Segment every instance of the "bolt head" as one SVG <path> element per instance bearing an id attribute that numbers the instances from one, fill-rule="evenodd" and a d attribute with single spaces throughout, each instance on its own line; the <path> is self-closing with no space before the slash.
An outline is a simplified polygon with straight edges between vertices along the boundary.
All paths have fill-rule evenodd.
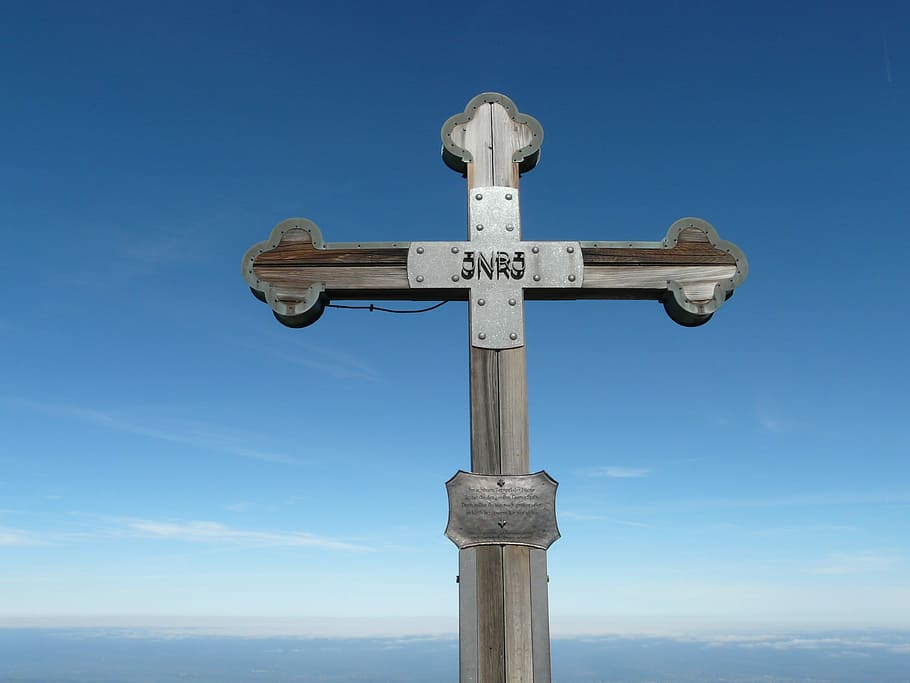
<path id="1" fill-rule="evenodd" d="M 567 249 L 567 253 L 574 253 L 574 251 L 575 251 L 573 246 L 568 246 Z"/>
<path id="2" fill-rule="evenodd" d="M 484 332 L 480 332 L 478 335 L 478 337 L 481 341 L 482 340 L 486 339 L 486 335 Z"/>
<path id="3" fill-rule="evenodd" d="M 482 231 L 484 228 L 483 224 L 478 224 L 477 223 L 476 228 L 478 231 Z"/>
<path id="4" fill-rule="evenodd" d="M 513 332 L 511 334 L 510 332 L 509 338 L 514 341 L 515 339 L 516 341 L 518 337 L 517 333 Z"/>
<path id="5" fill-rule="evenodd" d="M 569 274 L 568 277 L 569 282 L 575 282 L 576 280 L 576 276 L 573 274 Z"/>
<path id="6" fill-rule="evenodd" d="M 540 275 L 535 274 L 533 277 L 533 280 L 536 281 L 540 281 Z"/>
<path id="7" fill-rule="evenodd" d="M 452 247 L 450 252 L 454 254 L 459 252 L 459 248 L 457 247 Z"/>
<path id="8" fill-rule="evenodd" d="M 424 280 L 424 276 L 420 275 L 416 276 L 416 281 L 419 282 L 423 282 Z"/>
<path id="9" fill-rule="evenodd" d="M 486 302 L 485 299 L 481 298 L 477 300 L 477 302 L 479 306 L 484 306 Z"/>
<path id="10" fill-rule="evenodd" d="M 453 275 L 452 274 L 451 279 L 454 282 L 458 282 L 459 280 L 459 276 L 457 275 Z"/>
<path id="11" fill-rule="evenodd" d="M 539 253 L 539 248 L 535 246 L 533 247 L 532 248 L 532 253 L 536 254 Z"/>
<path id="12" fill-rule="evenodd" d="M 506 226 L 506 230 L 510 232 L 514 230 L 514 225 L 510 224 L 509 224 Z"/>
<path id="13" fill-rule="evenodd" d="M 508 304 L 511 306 L 512 306 L 516 305 L 517 301 L 515 300 L 517 299 L 511 298 L 508 300 Z"/>
<path id="14" fill-rule="evenodd" d="M 424 248 L 422 247 L 417 247 L 416 252 L 419 254 L 423 254 L 424 252 Z"/>
<path id="15" fill-rule="evenodd" d="M 475 193 L 475 199 L 479 201 L 480 200 L 482 200 L 483 196 L 481 193 L 477 193 L 476 195 Z"/>

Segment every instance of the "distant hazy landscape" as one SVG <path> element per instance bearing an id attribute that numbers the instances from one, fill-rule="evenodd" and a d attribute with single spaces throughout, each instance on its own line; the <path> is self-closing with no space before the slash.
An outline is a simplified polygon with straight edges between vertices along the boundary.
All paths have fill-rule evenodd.
<path id="1" fill-rule="evenodd" d="M 457 682 L 457 641 L 451 636 L 403 638 L 220 637 L 165 630 L 94 629 L 0 628 L 0 682 L 5 683 L 238 683 L 242 681 L 324 683 Z M 646 636 L 611 636 L 555 638 L 552 647 L 554 683 L 687 683 L 692 682 L 781 683 L 910 683 L 910 631 L 868 631 L 660 637 Z"/>

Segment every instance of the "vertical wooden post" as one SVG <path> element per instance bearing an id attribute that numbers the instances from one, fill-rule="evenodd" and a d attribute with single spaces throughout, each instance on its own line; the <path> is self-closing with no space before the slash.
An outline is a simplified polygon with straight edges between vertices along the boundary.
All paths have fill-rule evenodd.
<path id="1" fill-rule="evenodd" d="M 549 683 L 549 622 L 539 623 L 541 617 L 548 619 L 546 603 L 546 553 L 519 546 L 489 546 L 460 551 L 461 607 L 473 608 L 467 615 L 462 611 L 460 631 L 461 644 L 461 683 Z M 473 472 L 487 474 L 524 474 L 529 473 L 526 353 L 524 347 L 502 350 L 482 349 L 470 346 L 471 468 Z M 513 152 L 523 146 L 520 129 L 498 102 L 483 105 L 466 127 L 463 146 L 472 153 L 474 161 L 468 165 L 468 191 L 491 185 L 519 188 L 519 165 L 512 161 Z M 532 591 L 532 551 L 534 555 L 536 588 Z M 532 630 L 532 592 L 537 618 Z"/>

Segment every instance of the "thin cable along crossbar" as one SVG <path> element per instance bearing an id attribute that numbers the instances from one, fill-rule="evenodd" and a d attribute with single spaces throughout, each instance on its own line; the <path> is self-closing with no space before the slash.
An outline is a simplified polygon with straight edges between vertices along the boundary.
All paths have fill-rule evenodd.
<path id="1" fill-rule="evenodd" d="M 392 309 L 378 306 L 374 304 L 364 305 L 352 305 L 326 304 L 327 307 L 346 309 L 377 311 L 391 313 L 404 314 L 423 313 L 431 311 L 440 307 L 447 303 L 446 300 L 425 308 L 404 310 L 398 309 Z"/>

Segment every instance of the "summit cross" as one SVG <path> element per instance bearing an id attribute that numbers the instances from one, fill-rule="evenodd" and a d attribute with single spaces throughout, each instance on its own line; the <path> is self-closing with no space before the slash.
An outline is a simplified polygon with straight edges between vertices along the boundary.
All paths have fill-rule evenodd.
<path id="1" fill-rule="evenodd" d="M 524 300 L 641 299 L 660 301 L 674 322 L 692 327 L 706 323 L 747 275 L 747 260 L 736 246 L 721 239 L 709 222 L 687 217 L 672 224 L 661 242 L 619 242 L 523 241 L 521 235 L 519 177 L 537 166 L 543 135 L 541 125 L 504 95 L 486 92 L 473 98 L 462 112 L 449 118 L 442 127 L 443 161 L 467 179 L 468 224 L 466 241 L 325 243 L 316 224 L 302 217 L 279 222 L 267 240 L 251 247 L 242 260 L 242 274 L 256 297 L 268 304 L 279 321 L 294 328 L 315 323 L 331 300 L 467 300 L 469 304 L 471 474 L 459 473 L 450 489 L 450 523 L 471 506 L 463 487 L 499 506 L 495 514 L 534 517 L 533 526 L 549 526 L 529 510 L 526 496 L 555 495 L 555 482 L 546 475 L 544 487 L 526 483 L 529 467 L 526 360 L 523 307 Z M 459 651 L 460 683 L 551 683 L 546 549 L 558 536 L 551 498 L 552 529 L 532 528 L 516 534 L 505 517 L 483 522 L 462 517 L 469 531 L 498 527 L 503 533 L 472 542 L 460 534 L 446 532 L 459 547 Z M 490 486 L 478 482 L 493 474 Z"/>

